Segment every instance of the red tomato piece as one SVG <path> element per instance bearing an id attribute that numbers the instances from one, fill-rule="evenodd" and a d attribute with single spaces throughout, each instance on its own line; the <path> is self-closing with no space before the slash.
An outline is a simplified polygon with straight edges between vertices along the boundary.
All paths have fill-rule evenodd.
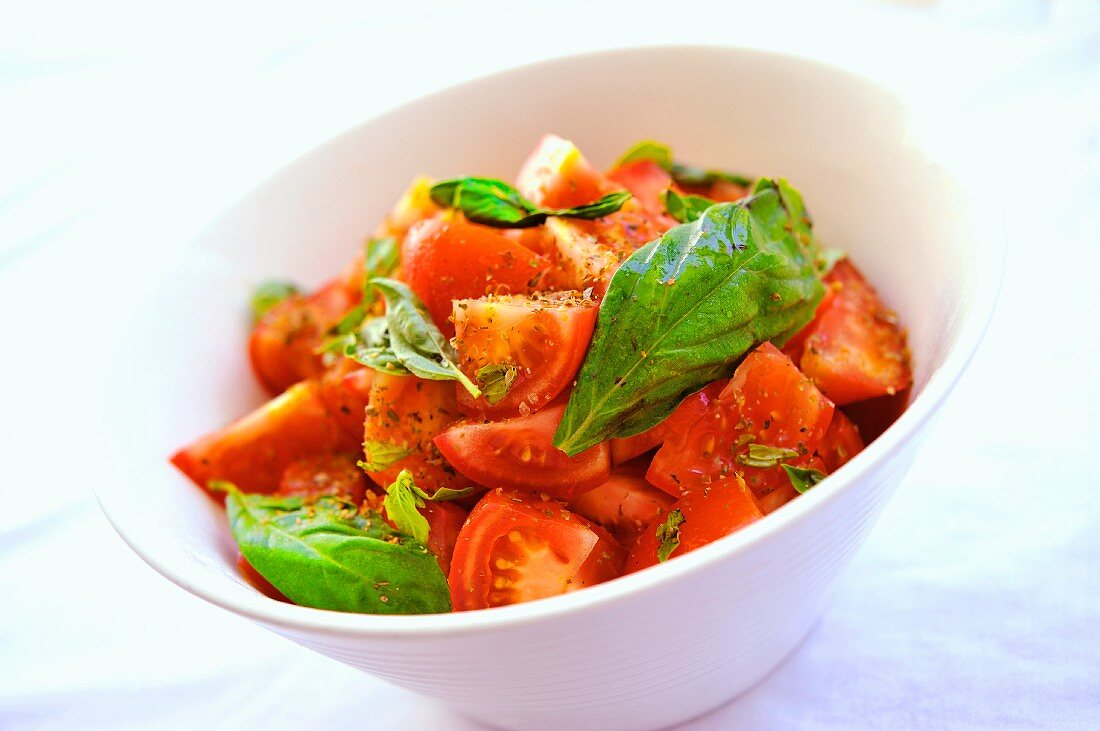
<path id="1" fill-rule="evenodd" d="M 623 186 L 633 194 L 635 199 L 648 214 L 668 229 L 679 223 L 667 215 L 666 210 L 661 200 L 661 195 L 672 186 L 670 175 L 653 160 L 638 160 L 615 168 L 608 175 L 609 179 Z"/>
<path id="2" fill-rule="evenodd" d="M 366 463 L 376 465 L 378 469 L 367 471 L 368 476 L 377 484 L 384 487 L 392 483 L 403 469 L 409 469 L 417 486 L 431 494 L 442 487 L 461 489 L 470 486 L 469 480 L 457 473 L 435 446 L 432 440 L 458 418 L 457 405 L 453 383 L 377 373 L 371 387 L 364 428 L 364 454 Z M 407 452 L 406 456 L 399 456 L 402 451 Z"/>
<path id="3" fill-rule="evenodd" d="M 517 295 L 456 301 L 454 305 L 455 341 L 461 368 L 471 379 L 485 387 L 487 382 L 477 375 L 483 367 L 501 366 L 515 379 L 502 398 L 493 403 L 485 396 L 475 399 L 461 386 L 457 390 L 460 409 L 466 414 L 495 418 L 530 413 L 550 403 L 570 385 L 584 358 L 593 330 L 598 310 L 595 302 L 573 291 L 534 297 Z"/>
<path id="4" fill-rule="evenodd" d="M 376 371 L 362 367 L 350 359 L 342 357 L 337 364 L 326 371 L 320 380 L 319 395 L 329 412 L 349 437 L 357 443 L 362 443 L 364 434 L 364 417 Z"/>
<path id="5" fill-rule="evenodd" d="M 658 528 L 675 511 L 679 510 L 683 520 L 679 526 L 679 544 L 668 557 L 675 558 L 721 538 L 761 518 L 763 514 L 743 479 L 737 475 L 717 479 L 706 487 L 699 487 L 685 492 L 680 499 L 670 506 L 667 513 L 656 520 L 644 530 L 630 553 L 627 564 L 627 572 L 631 573 L 659 563 L 658 552 L 661 542 L 658 536 Z"/>
<path id="6" fill-rule="evenodd" d="M 764 343 L 747 356 L 709 410 L 691 426 L 669 435 L 655 456 L 647 473 L 649 482 L 676 496 L 685 490 L 703 487 L 723 477 L 735 474 L 743 477 L 766 514 L 798 495 L 779 462 L 805 467 L 820 443 L 832 418 L 834 407 L 794 365 L 789 359 L 770 343 Z M 745 463 L 752 444 L 794 451 L 793 455 L 776 460 L 772 466 L 754 466 Z"/>
<path id="7" fill-rule="evenodd" d="M 459 535 L 452 560 L 449 581 L 453 608 L 459 611 L 501 606 L 544 598 L 580 589 L 615 578 L 622 573 L 625 551 L 604 530 L 567 510 L 555 501 L 521 493 L 493 490 L 486 494 L 471 512 Z"/>
<path id="8" fill-rule="evenodd" d="M 650 485 L 644 478 L 645 468 L 639 464 L 616 468 L 607 481 L 595 489 L 584 492 L 569 502 L 569 509 L 600 525 L 625 546 L 632 546 L 646 526 L 663 516 L 674 501 L 672 497 Z"/>
<path id="9" fill-rule="evenodd" d="M 666 420 L 639 435 L 625 438 L 611 440 L 611 455 L 613 465 L 619 465 L 661 445 L 668 435 L 689 427 L 708 411 L 728 382 L 728 379 L 721 379 L 710 384 L 699 391 L 686 397 L 669 416 Z"/>
<path id="10" fill-rule="evenodd" d="M 552 438 L 565 410 L 565 404 L 560 401 L 531 415 L 492 422 L 461 422 L 447 429 L 434 440 L 441 453 L 461 473 L 476 483 L 489 487 L 526 490 L 565 500 L 605 482 L 610 474 L 610 455 L 608 445 L 603 442 L 571 458 L 552 445 Z"/>
<path id="11" fill-rule="evenodd" d="M 289 388 L 282 394 L 250 414 L 222 429 L 205 436 L 173 455 L 171 462 L 204 490 L 211 480 L 224 480 L 234 483 L 241 491 L 268 493 L 275 491 L 287 466 L 300 459 L 337 452 L 356 452 L 359 447 L 357 441 L 348 437 L 329 413 L 318 394 L 319 388 L 315 381 L 306 381 Z"/>
<path id="12" fill-rule="evenodd" d="M 279 303 L 264 315 L 254 327 L 249 340 L 249 355 L 253 370 L 259 381 L 273 394 L 279 393 L 298 381 L 320 376 L 325 368 L 322 358 L 316 351 L 329 330 L 351 309 L 360 301 L 360 286 L 349 289 L 341 277 L 330 282 L 309 296 L 294 295 Z"/>
<path id="13" fill-rule="evenodd" d="M 236 564 L 239 572 L 246 581 L 261 593 L 269 598 L 284 602 L 291 603 L 289 599 L 284 595 L 255 569 L 240 552 L 238 552 Z"/>
<path id="14" fill-rule="evenodd" d="M 910 389 L 905 389 L 892 396 L 884 396 L 846 405 L 844 410 L 849 418 L 857 425 L 859 432 L 865 443 L 869 444 L 877 438 L 904 413 L 909 401 Z"/>
<path id="15" fill-rule="evenodd" d="M 458 216 L 448 214 L 416 224 L 409 232 L 402 245 L 402 270 L 405 281 L 424 303 L 436 324 L 447 337 L 454 336 L 454 327 L 450 320 L 453 300 L 478 298 L 488 294 L 524 294 L 538 289 L 548 267 L 546 260 L 492 228 L 470 223 Z"/>
<path id="16" fill-rule="evenodd" d="M 451 562 L 460 531 L 464 524 L 467 517 L 467 512 L 452 502 L 429 502 L 418 511 L 427 519 L 429 526 L 428 543 L 427 547 L 435 555 L 445 576 L 449 573 Z"/>
<path id="17" fill-rule="evenodd" d="M 835 292 L 827 307 L 817 312 L 800 361 L 801 368 L 830 399 L 841 405 L 885 395 L 893 395 L 909 387 L 912 381 L 905 336 L 898 324 L 897 316 L 883 304 L 875 290 L 848 260 L 841 260 L 824 280 Z"/>
<path id="18" fill-rule="evenodd" d="M 517 178 L 517 188 L 523 196 L 537 205 L 552 208 L 570 208 L 590 203 L 615 190 L 621 189 L 593 167 L 572 142 L 553 135 L 543 135 L 536 147 L 524 164 Z"/>
<path id="19" fill-rule="evenodd" d="M 830 424 L 817 450 L 818 455 L 821 459 L 828 473 L 832 473 L 859 453 L 865 446 L 857 426 L 838 408 L 834 413 Z"/>
<path id="20" fill-rule="evenodd" d="M 359 504 L 364 498 L 367 487 L 366 476 L 358 466 L 355 457 L 345 453 L 308 457 L 291 463 L 283 471 L 277 492 L 281 494 L 308 497 L 335 496 Z"/>

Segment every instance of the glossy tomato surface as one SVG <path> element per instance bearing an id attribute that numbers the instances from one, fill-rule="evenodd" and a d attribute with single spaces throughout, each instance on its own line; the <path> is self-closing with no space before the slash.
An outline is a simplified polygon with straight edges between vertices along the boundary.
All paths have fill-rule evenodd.
<path id="1" fill-rule="evenodd" d="M 554 596 L 603 582 L 621 575 L 626 553 L 604 530 L 564 508 L 556 501 L 514 491 L 492 490 L 475 506 L 458 536 L 449 576 L 452 604 L 456 611 L 502 606 Z"/>
<path id="2" fill-rule="evenodd" d="M 661 195 L 673 185 L 669 173 L 652 160 L 638 160 L 615 168 L 608 175 L 609 179 L 629 190 L 643 209 L 656 220 L 662 221 L 668 228 L 677 225 L 677 221 L 668 216 L 661 200 Z"/>
<path id="3" fill-rule="evenodd" d="M 824 281 L 834 291 L 825 308 L 819 307 L 811 326 L 800 361 L 800 367 L 829 398 L 841 405 L 880 396 L 893 395 L 906 389 L 912 382 L 907 346 L 895 313 L 885 306 L 874 289 L 847 259 L 837 263 Z"/>
<path id="4" fill-rule="evenodd" d="M 610 474 L 610 455 L 608 445 L 603 443 L 570 457 L 552 445 L 552 438 L 566 406 L 560 401 L 531 415 L 490 422 L 464 421 L 448 428 L 434 440 L 443 455 L 458 471 L 474 482 L 492 488 L 512 488 L 546 494 L 552 497 L 567 500 L 606 481 Z"/>
<path id="5" fill-rule="evenodd" d="M 549 262 L 495 229 L 467 222 L 460 216 L 449 213 L 415 224 L 402 243 L 402 277 L 423 302 L 440 330 L 449 337 L 455 335 L 451 319 L 453 300 L 474 299 L 491 294 L 524 294 L 541 288 L 541 281 L 547 270 Z"/>
<path id="6" fill-rule="evenodd" d="M 592 166 L 573 143 L 555 135 L 548 135 L 542 137 L 534 150 L 524 164 L 517 178 L 517 188 L 527 199 L 540 206 L 551 208 L 570 208 L 590 203 L 621 187 L 614 183 Z"/>
<path id="7" fill-rule="evenodd" d="M 806 467 L 831 422 L 834 406 L 794 365 L 790 359 L 769 343 L 764 343 L 747 356 L 710 408 L 689 427 L 668 436 L 656 454 L 647 473 L 650 482 L 676 496 L 685 490 L 703 487 L 718 479 L 736 474 L 743 477 L 766 514 L 798 495 L 780 463 Z M 750 458 L 755 446 L 759 448 L 786 450 L 781 457 L 764 467 Z"/>
<path id="8" fill-rule="evenodd" d="M 569 508 L 604 528 L 624 546 L 631 546 L 646 527 L 666 513 L 674 499 L 666 493 L 650 485 L 645 478 L 645 465 L 627 465 L 615 469 L 607 481 L 598 487 L 580 494 L 569 502 Z"/>
<path id="9" fill-rule="evenodd" d="M 752 493 L 740 476 L 734 475 L 719 479 L 706 486 L 687 490 L 681 498 L 669 507 L 668 512 L 645 529 L 631 551 L 627 565 L 627 572 L 633 572 L 659 563 L 658 550 L 662 542 L 658 535 L 658 527 L 676 510 L 683 517 L 678 527 L 678 545 L 671 551 L 670 558 L 680 556 L 725 536 L 763 517 Z"/>
<path id="10" fill-rule="evenodd" d="M 822 460 L 827 472 L 831 473 L 849 461 L 865 448 L 858 427 L 838 408 L 834 412 L 832 420 L 817 450 L 819 456 Z"/>
<path id="11" fill-rule="evenodd" d="M 570 385 L 583 360 L 592 335 L 598 310 L 596 303 L 575 290 L 533 297 L 519 295 L 455 301 L 453 317 L 456 331 L 455 345 L 462 370 L 487 393 L 475 399 L 463 387 L 457 390 L 460 409 L 468 415 L 498 418 L 533 412 L 550 403 Z"/>
<path id="12" fill-rule="evenodd" d="M 336 364 L 325 371 L 319 382 L 319 395 L 326 408 L 347 435 L 357 443 L 361 443 L 363 439 L 365 413 L 376 371 L 365 368 L 347 358 L 340 358 Z"/>
<path id="13" fill-rule="evenodd" d="M 367 480 L 365 475 L 357 465 L 357 457 L 353 454 L 340 453 L 319 455 L 301 459 L 291 463 L 283 470 L 277 493 L 307 497 L 336 496 L 357 504 L 363 501 L 367 487 Z"/>
<path id="14" fill-rule="evenodd" d="M 329 413 L 319 395 L 319 385 L 313 381 L 306 381 L 291 387 L 279 396 L 250 414 L 222 429 L 205 436 L 176 453 L 171 459 L 172 463 L 198 485 L 206 489 L 209 480 L 225 480 L 233 483 L 244 492 L 272 492 L 277 489 L 284 470 L 293 462 L 304 458 L 338 452 L 358 452 L 358 441 L 349 437 Z"/>
<path id="15" fill-rule="evenodd" d="M 709 384 L 699 391 L 686 397 L 664 421 L 641 434 L 630 437 L 611 440 L 612 463 L 618 466 L 663 444 L 667 436 L 689 427 L 707 412 L 727 383 L 729 379 L 722 379 Z"/>

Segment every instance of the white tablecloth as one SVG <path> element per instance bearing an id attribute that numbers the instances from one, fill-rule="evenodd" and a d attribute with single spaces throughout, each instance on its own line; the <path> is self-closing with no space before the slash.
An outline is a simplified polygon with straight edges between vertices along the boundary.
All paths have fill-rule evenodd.
<path id="1" fill-rule="evenodd" d="M 361 119 L 431 89 L 502 67 L 576 50 L 654 42 L 727 42 L 807 52 L 863 70 L 922 99 L 941 117 L 984 123 L 980 144 L 996 152 L 1005 186 L 1011 252 L 1001 305 L 984 346 L 868 544 L 838 582 L 830 608 L 802 648 L 763 683 L 730 705 L 683 728 L 1100 728 L 1100 486 L 1094 454 L 1100 436 L 1097 334 L 1100 222 L 1100 6 L 1088 2 L 926 3 L 762 9 L 751 5 L 559 2 L 550 7 L 472 0 L 459 4 L 405 3 L 379 11 L 328 5 L 310 15 L 287 15 L 268 7 L 189 3 L 172 11 L 112 0 L 106 3 L 48 3 L 0 12 L 0 307 L 4 315 L 0 449 L 6 509 L 0 513 L 0 729 L 266 728 L 477 729 L 445 708 L 311 653 L 186 594 L 148 570 L 111 532 L 91 496 L 95 459 L 83 437 L 99 427 L 91 406 L 125 322 L 148 289 L 147 279 L 218 209 L 297 154 Z"/>

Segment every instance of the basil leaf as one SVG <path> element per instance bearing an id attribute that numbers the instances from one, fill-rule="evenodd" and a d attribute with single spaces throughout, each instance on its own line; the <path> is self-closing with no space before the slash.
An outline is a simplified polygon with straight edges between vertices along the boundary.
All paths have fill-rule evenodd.
<path id="1" fill-rule="evenodd" d="M 742 465 L 759 468 L 769 468 L 778 465 L 781 460 L 794 458 L 798 456 L 797 450 L 757 444 L 749 444 L 747 453 L 737 455 L 736 461 Z"/>
<path id="2" fill-rule="evenodd" d="M 498 364 L 489 364 L 478 369 L 476 373 L 477 381 L 481 384 L 483 396 L 489 404 L 494 405 L 503 400 L 510 390 L 518 374 L 518 367 L 514 365 Z"/>
<path id="3" fill-rule="evenodd" d="M 615 168 L 634 162 L 642 160 L 649 160 L 654 162 L 667 172 L 673 169 L 673 158 L 671 150 L 668 146 L 662 143 L 650 140 L 643 140 L 632 147 L 616 161 Z"/>
<path id="4" fill-rule="evenodd" d="M 667 212 L 671 217 L 682 223 L 689 223 L 698 219 L 706 209 L 717 202 L 698 195 L 681 195 L 671 188 L 661 193 L 661 201 Z"/>
<path id="5" fill-rule="evenodd" d="M 380 472 L 412 453 L 406 446 L 381 441 L 368 439 L 364 443 L 364 453 L 367 459 L 358 463 L 361 469 L 368 472 Z"/>
<path id="6" fill-rule="evenodd" d="M 375 317 L 364 321 L 356 332 L 347 336 L 339 342 L 344 343 L 344 355 L 361 364 L 370 368 L 393 375 L 411 375 L 411 373 L 396 356 L 391 348 L 387 317 Z"/>
<path id="7" fill-rule="evenodd" d="M 680 526 L 686 521 L 680 508 L 670 511 L 668 518 L 656 528 L 656 537 L 660 543 L 657 552 L 658 561 L 662 563 L 668 560 L 673 552 L 680 544 Z"/>
<path id="8" fill-rule="evenodd" d="M 402 470 L 392 484 L 386 487 L 386 495 L 383 502 L 386 515 L 399 531 L 411 536 L 422 544 L 427 544 L 429 532 L 429 525 L 426 519 L 417 509 L 424 506 L 424 501 L 417 492 L 410 470 Z"/>
<path id="9" fill-rule="evenodd" d="M 442 207 L 460 210 L 469 221 L 489 226 L 507 228 L 526 228 L 540 225 L 550 216 L 584 219 L 595 219 L 618 211 L 631 196 L 627 190 L 609 194 L 592 203 L 569 209 L 544 209 L 525 199 L 515 188 L 501 180 L 475 177 L 467 177 L 442 181 L 432 186 L 430 193 L 433 202 Z"/>
<path id="10" fill-rule="evenodd" d="M 435 493 L 430 495 L 418 487 L 414 486 L 414 490 L 418 496 L 426 500 L 436 502 L 443 502 L 458 499 L 466 496 L 472 493 L 475 488 L 471 487 L 457 489 L 442 487 L 438 489 Z"/>
<path id="11" fill-rule="evenodd" d="M 368 239 L 365 245 L 364 266 L 364 276 L 362 298 L 367 307 L 376 302 L 377 292 L 370 284 L 370 280 L 379 277 L 388 277 L 396 270 L 400 262 L 400 242 L 393 236 Z"/>
<path id="12" fill-rule="evenodd" d="M 457 366 L 458 357 L 454 348 L 434 324 L 423 305 L 413 292 L 403 283 L 392 279 L 376 278 L 371 280 L 372 285 L 377 288 L 385 300 L 387 311 L 386 318 L 390 349 L 394 358 L 412 375 L 431 380 L 456 380 L 476 399 L 482 393 Z"/>
<path id="13" fill-rule="evenodd" d="M 754 179 L 738 174 L 719 170 L 702 168 L 676 163 L 670 167 L 671 178 L 679 185 L 691 187 L 704 187 L 712 185 L 717 182 L 726 182 L 741 186 L 747 187 L 752 185 Z"/>
<path id="14" fill-rule="evenodd" d="M 826 478 L 826 474 L 818 470 L 810 468 L 800 468 L 787 464 L 782 465 L 793 487 L 800 493 L 804 493 L 812 487 L 819 483 Z"/>
<path id="15" fill-rule="evenodd" d="M 555 446 L 572 456 L 608 438 L 637 435 L 665 419 L 683 397 L 732 372 L 739 360 L 758 344 L 770 340 L 780 345 L 810 320 L 825 290 L 813 267 L 813 250 L 805 244 L 777 184 L 739 201 L 712 205 L 697 221 L 675 227 L 658 240 L 641 247 L 616 271 L 600 308 L 593 339 L 554 439 Z"/>
<path id="16" fill-rule="evenodd" d="M 270 280 L 262 283 L 253 290 L 250 302 L 253 324 L 257 323 L 265 314 L 278 304 L 292 296 L 300 293 L 299 287 L 291 283 L 282 281 Z"/>
<path id="17" fill-rule="evenodd" d="M 393 531 L 377 513 L 360 514 L 357 505 L 331 497 L 315 499 L 248 494 L 231 489 L 225 499 L 230 528 L 244 557 L 263 576 L 294 603 L 315 608 L 364 613 L 395 614 L 442 613 L 451 610 L 448 585 L 435 557 L 422 543 L 405 534 Z"/>

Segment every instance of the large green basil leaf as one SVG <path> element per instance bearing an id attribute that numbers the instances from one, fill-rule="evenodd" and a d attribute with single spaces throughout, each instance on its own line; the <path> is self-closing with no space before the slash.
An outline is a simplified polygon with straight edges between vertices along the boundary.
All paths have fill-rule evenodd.
<path id="1" fill-rule="evenodd" d="M 433 202 L 442 207 L 460 210 L 467 219 L 473 222 L 489 226 L 505 228 L 526 228 L 540 225 L 550 216 L 583 219 L 595 219 L 618 211 L 631 196 L 627 190 L 611 193 L 594 202 L 573 208 L 561 209 L 540 208 L 523 197 L 514 187 L 503 181 L 489 178 L 467 177 L 441 181 L 432 186 L 430 193 Z"/>
<path id="2" fill-rule="evenodd" d="M 434 555 L 421 543 L 388 527 L 379 514 L 360 515 L 357 505 L 330 497 L 315 499 L 248 494 L 230 488 L 225 500 L 229 523 L 242 554 L 257 571 L 295 604 L 317 608 L 359 613 L 392 614 L 444 613 L 451 610 L 448 585 Z"/>
<path id="3" fill-rule="evenodd" d="M 553 444 L 572 456 L 608 438 L 636 435 L 665 419 L 683 397 L 732 372 L 742 357 L 758 344 L 770 340 L 781 344 L 809 321 L 825 290 L 814 268 L 815 253 L 808 220 L 797 192 L 783 181 L 761 181 L 754 194 L 738 202 L 711 205 L 697 221 L 678 226 L 635 252 L 615 273 L 600 308 L 595 333 Z"/>

